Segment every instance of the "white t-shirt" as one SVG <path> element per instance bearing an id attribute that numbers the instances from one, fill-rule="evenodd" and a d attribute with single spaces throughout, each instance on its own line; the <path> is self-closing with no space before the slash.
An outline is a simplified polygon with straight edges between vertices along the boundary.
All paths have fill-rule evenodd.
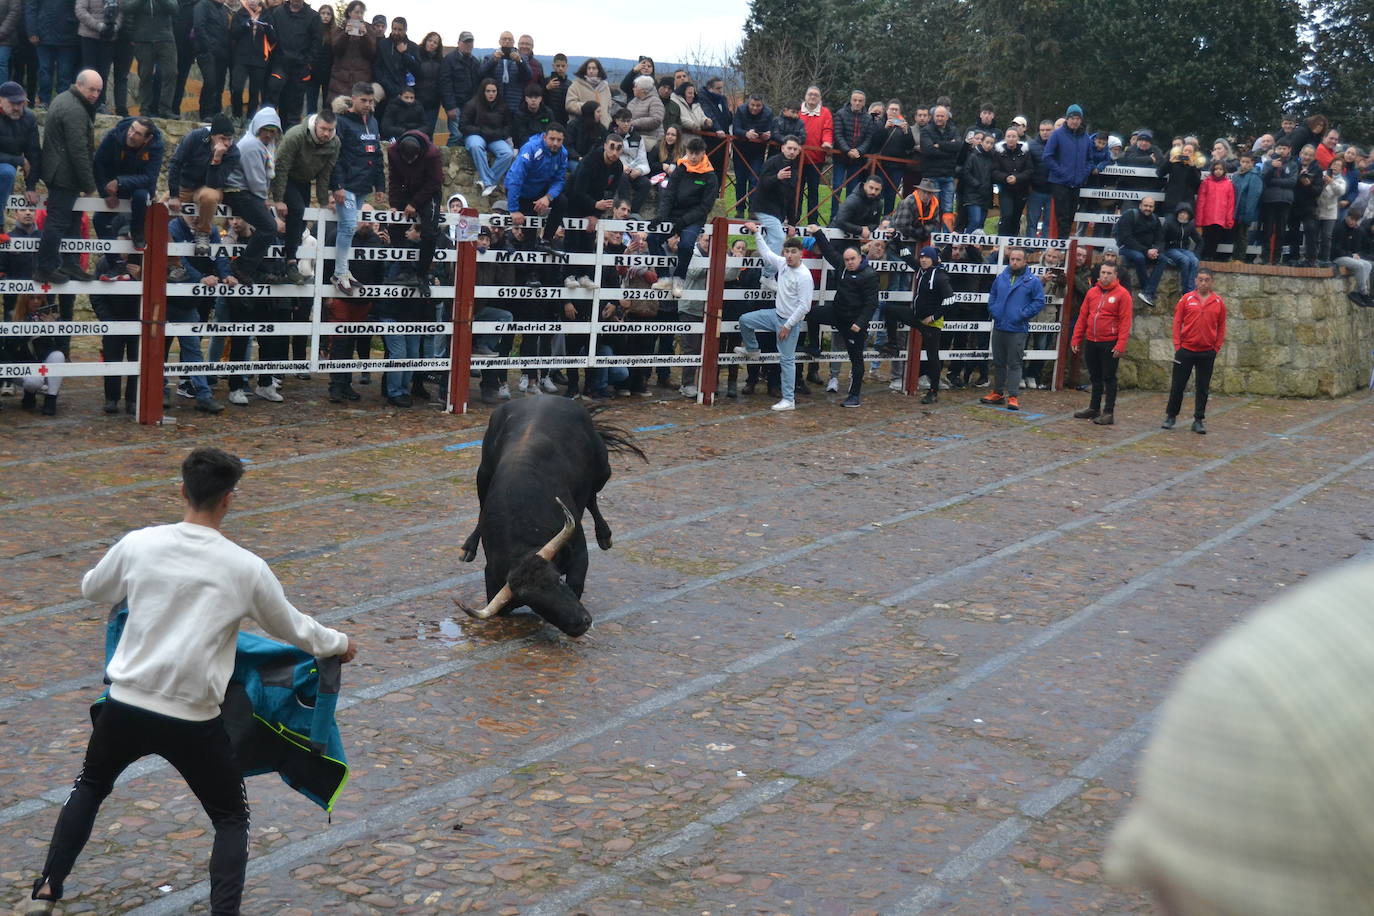
<path id="1" fill-rule="evenodd" d="M 82 581 L 83 597 L 99 604 L 113 604 L 127 597 L 129 612 L 124 632 L 107 669 L 112 699 L 175 718 L 202 722 L 217 716 L 234 666 L 237 634 L 244 619 L 255 621 L 268 634 L 321 658 L 342 654 L 347 649 L 347 636 L 324 626 L 292 607 L 266 562 L 211 528 L 184 522 L 135 530 L 116 543 Z"/>

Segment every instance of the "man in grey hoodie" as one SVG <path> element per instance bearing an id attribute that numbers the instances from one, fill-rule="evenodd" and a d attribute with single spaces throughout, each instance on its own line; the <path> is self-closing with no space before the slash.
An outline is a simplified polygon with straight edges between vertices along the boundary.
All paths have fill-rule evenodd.
<path id="1" fill-rule="evenodd" d="M 238 141 L 239 159 L 225 180 L 224 201 L 234 215 L 243 219 L 253 227 L 253 233 L 244 252 L 234 261 L 233 273 L 241 282 L 256 283 L 265 281 L 264 258 L 277 239 L 277 217 L 274 209 L 268 207 L 269 188 L 274 174 L 274 157 L 276 144 L 281 134 L 281 123 L 275 108 L 264 107 L 255 114 L 245 135 Z"/>

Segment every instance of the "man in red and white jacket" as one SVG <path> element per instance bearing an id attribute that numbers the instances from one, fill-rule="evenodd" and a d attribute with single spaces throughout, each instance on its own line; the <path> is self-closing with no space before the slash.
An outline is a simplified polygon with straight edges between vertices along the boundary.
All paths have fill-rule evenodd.
<path id="1" fill-rule="evenodd" d="M 805 127 L 804 145 L 808 148 L 802 154 L 803 167 L 802 179 L 807 193 L 807 207 L 801 222 L 815 222 L 818 218 L 818 198 L 821 166 L 829 156 L 829 150 L 834 146 L 834 133 L 833 116 L 830 110 L 821 104 L 822 96 L 819 87 L 811 86 L 806 91 L 800 111 L 800 117 Z"/>
<path id="2" fill-rule="evenodd" d="M 1071 345 L 1074 354 L 1084 351 L 1084 361 L 1089 371 L 1091 383 L 1090 406 L 1073 414 L 1078 419 L 1091 419 L 1096 425 L 1113 425 L 1117 389 L 1117 376 L 1120 357 L 1125 352 L 1131 328 L 1133 307 L 1131 294 L 1118 282 L 1116 265 L 1104 264 L 1099 267 L 1099 280 L 1085 295 L 1072 336 Z"/>
<path id="3" fill-rule="evenodd" d="M 1223 298 L 1214 292 L 1214 277 L 1208 268 L 1200 268 L 1197 275 L 1196 288 L 1182 297 L 1176 305 L 1172 336 L 1175 349 L 1171 388 L 1162 429 L 1173 429 L 1190 375 L 1196 370 L 1193 432 L 1205 435 L 1204 417 L 1215 360 L 1225 340 L 1226 308 Z"/>

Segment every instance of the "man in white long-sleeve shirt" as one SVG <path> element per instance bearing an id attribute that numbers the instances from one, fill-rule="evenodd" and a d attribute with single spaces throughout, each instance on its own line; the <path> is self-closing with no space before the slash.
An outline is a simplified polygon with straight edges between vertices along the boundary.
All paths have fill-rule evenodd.
<path id="1" fill-rule="evenodd" d="M 110 697 L 99 706 L 80 775 L 58 818 L 42 876 L 34 883 L 29 913 L 44 912 L 62 897 L 64 882 L 90 834 L 99 807 L 124 769 L 145 755 L 157 754 L 176 767 L 212 820 L 216 835 L 210 860 L 211 910 L 213 914 L 238 914 L 248 855 L 249 811 L 240 769 L 219 711 L 234 665 L 238 630 L 245 619 L 255 622 L 267 633 L 318 657 L 338 656 L 347 663 L 357 651 L 347 635 L 324 626 L 292 607 L 266 561 L 225 538 L 219 530 L 244 470 L 239 459 L 215 448 L 196 448 L 182 463 L 182 492 L 187 506 L 182 523 L 138 529 L 124 536 L 82 580 L 82 593 L 90 601 L 108 606 L 126 598 L 129 610 L 123 634 L 106 670 Z"/>
<path id="2" fill-rule="evenodd" d="M 814 282 L 810 270 L 802 266 L 804 246 L 801 238 L 791 237 L 784 243 L 781 257 L 763 245 L 758 245 L 758 253 L 777 273 L 777 287 L 774 308 L 745 313 L 739 320 L 739 329 L 745 345 L 736 347 L 734 352 L 756 360 L 760 354 L 757 331 L 776 332 L 780 362 L 782 399 L 771 407 L 776 411 L 795 410 L 795 353 L 798 334 L 796 328 L 806 317 L 811 307 L 814 293 Z"/>

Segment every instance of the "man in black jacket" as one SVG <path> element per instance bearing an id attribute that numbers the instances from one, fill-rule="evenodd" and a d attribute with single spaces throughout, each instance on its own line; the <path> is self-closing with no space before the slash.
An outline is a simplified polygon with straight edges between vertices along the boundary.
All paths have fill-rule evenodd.
<path id="1" fill-rule="evenodd" d="M 276 103 L 283 130 L 288 129 L 298 122 L 305 96 L 306 87 L 322 76 L 311 72 L 316 52 L 322 40 L 322 25 L 318 13 L 302 0 L 288 0 L 270 11 L 268 18 L 274 30 L 277 44 L 271 55 L 266 96 L 271 102 Z"/>
<path id="2" fill-rule="evenodd" d="M 396 17 L 391 20 L 389 36 L 377 42 L 374 69 L 374 79 L 381 85 L 385 95 L 383 103 L 379 108 L 379 116 L 391 102 L 399 97 L 402 91 L 407 85 L 407 76 L 415 73 L 419 68 L 416 48 L 407 35 L 407 21 L 402 17 Z"/>
<path id="3" fill-rule="evenodd" d="M 61 284 L 73 279 L 89 281 L 95 278 L 73 262 L 61 266 L 59 252 L 61 240 L 70 234 L 75 222 L 74 206 L 78 197 L 96 192 L 93 169 L 95 105 L 103 86 L 102 78 L 94 70 L 83 70 L 78 75 L 74 84 L 52 102 L 45 121 L 42 160 L 42 179 L 48 191 L 46 220 L 40 242 L 34 280 L 39 283 Z"/>
<path id="4" fill-rule="evenodd" d="M 844 233 L 845 238 L 868 241 L 882 219 L 886 209 L 883 197 L 883 182 L 877 175 L 869 175 L 858 189 L 850 193 L 845 199 L 837 214 L 832 218 L 831 225 Z"/>
<path id="5" fill-rule="evenodd" d="M 847 195 L 852 194 L 859 187 L 865 161 L 862 156 L 877 125 L 868 115 L 866 93 L 855 89 L 850 96 L 849 104 L 836 110 L 833 115 L 834 155 L 832 174 L 831 220 L 833 225 L 842 191 Z"/>
<path id="6" fill-rule="evenodd" d="M 474 37 L 470 31 L 465 31 L 460 34 L 456 49 L 444 57 L 439 80 L 441 103 L 446 112 L 448 140 L 447 145 L 451 147 L 462 145 L 462 132 L 459 126 L 461 110 L 471 98 L 479 82 L 480 64 L 472 54 Z"/>
<path id="7" fill-rule="evenodd" d="M 94 173 L 98 192 L 112 209 L 120 198 L 131 200 L 129 232 L 136 248 L 143 249 L 145 241 L 145 220 L 146 208 L 156 190 L 164 153 L 163 135 L 152 120 L 141 116 L 122 120 L 103 137 L 94 157 Z M 112 213 L 97 213 L 93 218 L 94 229 L 101 238 L 113 238 L 112 231 L 117 216 Z"/>
<path id="8" fill-rule="evenodd" d="M 937 184 L 942 211 L 946 225 L 953 225 L 955 186 L 955 176 L 964 145 L 961 135 L 951 117 L 948 108 L 938 104 L 932 111 L 932 121 L 921 130 L 920 144 L 924 178 L 933 180 Z"/>
<path id="9" fill-rule="evenodd" d="M 864 258 L 857 245 L 846 245 L 842 251 L 836 249 L 818 226 L 812 225 L 808 229 L 816 244 L 816 248 L 837 272 L 835 276 L 835 295 L 831 303 L 812 307 L 807 316 L 807 338 L 814 353 L 819 353 L 820 324 L 828 324 L 844 343 L 851 363 L 851 377 L 848 395 L 842 406 L 851 408 L 861 406 L 860 396 L 864 371 L 864 350 L 869 323 L 878 305 L 879 281 L 877 274 Z"/>
<path id="10" fill-rule="evenodd" d="M 982 134 L 976 141 L 976 145 L 969 146 L 965 160 L 959 170 L 960 182 L 960 201 L 964 211 L 964 223 L 969 233 L 983 233 L 987 214 L 993 200 L 994 138 L 989 134 Z"/>
<path id="11" fill-rule="evenodd" d="M 623 139 L 618 133 L 606 134 L 599 156 L 594 153 L 584 157 L 568 184 L 566 192 L 568 216 L 588 218 L 588 228 L 584 231 L 567 230 L 566 252 L 571 253 L 588 254 L 595 250 L 596 218 L 609 216 L 614 204 L 623 171 L 621 157 Z M 570 289 L 579 286 L 586 289 L 596 289 L 594 265 L 570 264 L 564 286 Z"/>
<path id="12" fill-rule="evenodd" d="M 679 255 L 671 276 L 661 279 L 653 285 L 655 289 L 671 289 L 674 298 L 681 298 L 685 289 L 685 278 L 697 240 L 714 204 L 719 187 L 716 174 L 707 157 L 705 143 L 701 137 L 693 135 L 687 142 L 685 159 L 670 176 L 660 201 L 659 220 L 673 224 L 672 236 L 677 234 Z"/>
<path id="13" fill-rule="evenodd" d="M 25 175 L 30 205 L 38 201 L 34 189 L 36 173 L 41 172 L 41 146 L 39 130 L 35 115 L 27 109 L 27 96 L 22 86 L 14 82 L 0 83 L 0 234 L 4 233 L 3 216 L 17 175 L 21 170 Z"/>
<path id="14" fill-rule="evenodd" d="M 333 199 L 339 216 L 333 281 L 340 291 L 347 293 L 351 290 L 354 280 L 350 272 L 349 253 L 359 220 L 358 213 L 372 192 L 384 190 L 385 180 L 380 129 L 373 113 L 375 98 L 371 82 L 358 82 L 352 88 L 350 110 L 338 116 L 336 130 L 340 143 L 340 149 L 331 184 L 335 189 Z"/>
<path id="15" fill-rule="evenodd" d="M 873 173 L 881 179 L 883 185 L 882 198 L 884 212 L 890 212 L 895 204 L 898 191 L 916 145 L 911 128 L 903 115 L 900 102 L 894 98 L 884 107 L 882 121 L 871 121 L 875 127 L 863 151 L 886 159 L 875 160 Z"/>
<path id="16" fill-rule="evenodd" d="M 202 87 L 199 99 L 199 116 L 202 121 L 207 121 L 222 109 L 222 98 L 226 74 L 230 61 L 229 23 L 232 15 L 224 0 L 200 0 L 193 13 L 193 31 L 197 61 L 202 77 Z"/>
<path id="17" fill-rule="evenodd" d="M 1139 300 L 1148 307 L 1153 306 L 1155 294 L 1164 270 L 1163 224 L 1155 214 L 1156 202 L 1152 197 L 1142 197 L 1138 206 L 1122 213 L 1114 229 L 1114 237 L 1123 261 L 1136 270 L 1140 285 Z"/>
<path id="18" fill-rule="evenodd" d="M 780 151 L 763 163 L 759 173 L 759 186 L 750 199 L 751 209 L 757 222 L 760 244 L 765 244 L 776 253 L 780 255 L 785 237 L 784 226 L 796 224 L 801 164 L 799 157 L 801 149 L 799 136 L 790 135 L 782 139 Z M 770 280 L 777 274 L 767 263 L 763 269 L 765 280 Z"/>
<path id="19" fill-rule="evenodd" d="M 168 167 L 168 187 L 169 205 L 176 213 L 181 205 L 194 204 L 197 209 L 194 235 L 197 256 L 208 257 L 210 253 L 210 233 L 215 210 L 222 201 L 225 180 L 238 163 L 239 151 L 234 142 L 234 130 L 232 120 L 226 113 L 215 115 L 208 127 L 196 129 L 185 136 L 174 151 Z"/>
<path id="20" fill-rule="evenodd" d="M 758 187 L 758 177 L 767 154 L 768 143 L 772 136 L 773 113 L 765 104 L 762 97 L 756 93 L 750 95 L 747 101 L 736 109 L 732 123 L 732 132 L 734 139 L 734 167 L 736 191 L 736 217 L 743 217 L 745 210 L 745 202 L 752 190 Z"/>
<path id="21" fill-rule="evenodd" d="M 1020 130 L 1014 125 L 1007 128 L 1001 149 L 994 154 L 993 180 L 1001 189 L 999 203 L 1001 214 L 997 234 L 1007 236 L 1019 236 L 1021 219 L 1032 184 L 1034 164 L 1028 148 L 1020 142 Z"/>

